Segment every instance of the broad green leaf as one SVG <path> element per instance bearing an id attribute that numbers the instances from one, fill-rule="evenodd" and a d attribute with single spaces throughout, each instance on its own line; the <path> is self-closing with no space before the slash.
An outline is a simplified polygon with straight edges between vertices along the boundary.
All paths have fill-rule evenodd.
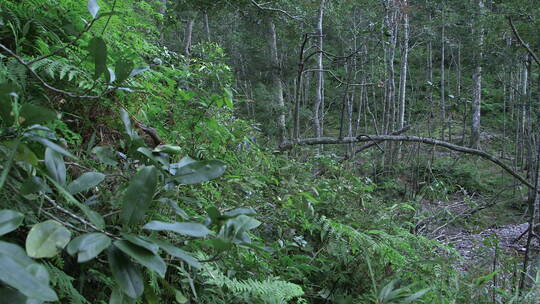
<path id="1" fill-rule="evenodd" d="M 20 144 L 17 150 L 17 152 L 15 156 L 15 160 L 18 161 L 26 162 L 34 166 L 38 166 L 39 160 L 33 151 L 25 144 Z"/>
<path id="2" fill-rule="evenodd" d="M 30 259 L 24 250 L 24 249 L 19 246 L 12 243 L 1 241 L 0 242 L 0 254 L 4 254 L 11 257 L 15 262 L 25 267 L 29 266 L 35 263 L 31 258 Z"/>
<path id="3" fill-rule="evenodd" d="M 261 222 L 251 217 L 244 215 L 239 215 L 238 217 L 228 220 L 235 224 L 235 228 L 239 231 L 248 231 L 253 229 L 257 227 L 261 224 Z"/>
<path id="4" fill-rule="evenodd" d="M 44 123 L 50 121 L 57 119 L 57 114 L 54 112 L 45 108 L 31 104 L 27 103 L 21 106 L 19 120 L 23 126 L 27 126 Z"/>
<path id="5" fill-rule="evenodd" d="M 43 301 L 57 301 L 58 299 L 56 294 L 48 285 L 48 276 L 46 281 L 43 276 L 43 266 L 35 264 L 24 267 L 26 266 L 20 264 L 12 257 L 3 253 L 0 253 L 0 281 L 16 289 L 27 297 Z"/>
<path id="6" fill-rule="evenodd" d="M 74 181 L 69 184 L 65 189 L 73 195 L 81 192 L 86 191 L 93 187 L 97 186 L 100 183 L 105 179 L 105 175 L 101 173 L 97 172 L 87 172 L 82 175 Z"/>
<path id="7" fill-rule="evenodd" d="M 184 295 L 182 292 L 176 289 L 174 289 L 174 293 L 176 302 L 180 304 L 184 304 L 189 302 L 189 301 Z"/>
<path id="8" fill-rule="evenodd" d="M 164 278 L 167 266 L 161 257 L 142 247 L 135 245 L 128 241 L 124 240 L 114 241 L 114 246 L 116 247 L 126 254 L 133 258 L 137 262 L 151 270 L 156 272 L 161 278 Z"/>
<path id="9" fill-rule="evenodd" d="M 122 291 L 124 293 L 131 298 L 135 299 L 141 296 L 144 290 L 144 285 L 141 272 L 137 266 L 124 254 L 119 249 L 114 246 L 110 246 L 108 252 L 108 260 L 113 277 Z"/>
<path id="10" fill-rule="evenodd" d="M 94 258 L 100 254 L 104 250 L 109 247 L 111 242 L 110 238 L 106 235 L 101 233 L 88 233 L 79 236 L 73 239 L 68 245 L 66 249 L 69 254 L 73 256 L 73 255 L 77 254 L 78 260 L 77 258 L 78 263 L 86 262 Z"/>
<path id="11" fill-rule="evenodd" d="M 132 234 L 122 233 L 121 236 L 126 240 L 135 245 L 142 247 L 151 252 L 155 254 L 157 254 L 159 249 L 159 246 L 150 241 L 145 240 L 137 236 Z"/>
<path id="12" fill-rule="evenodd" d="M 178 146 L 170 145 L 159 145 L 152 151 L 156 152 L 160 152 L 170 154 L 179 154 L 182 150 L 182 148 Z"/>
<path id="13" fill-rule="evenodd" d="M 4 287 L 0 288 L 0 299 L 6 303 L 15 304 L 39 304 L 43 303 L 43 301 L 35 300 L 36 301 L 29 300 L 26 296 L 15 289 L 7 287 Z"/>
<path id="14" fill-rule="evenodd" d="M 54 256 L 67 245 L 71 237 L 71 232 L 65 228 L 62 224 L 53 220 L 49 220 L 44 222 L 34 225 L 28 234 L 26 240 L 26 251 L 29 256 L 35 258 L 49 258 Z"/>
<path id="15" fill-rule="evenodd" d="M 212 223 L 217 223 L 222 217 L 221 212 L 216 207 L 212 206 L 213 207 L 209 207 L 206 211 Z"/>
<path id="16" fill-rule="evenodd" d="M 90 221 L 93 224 L 99 229 L 103 229 L 105 225 L 104 218 L 98 213 L 92 210 L 87 206 L 81 203 L 69 193 L 66 189 L 53 179 L 49 176 L 45 176 L 56 188 L 61 195 L 70 203 L 77 206 L 85 215 Z"/>
<path id="17" fill-rule="evenodd" d="M 0 116 L 4 121 L 8 125 L 13 125 L 14 119 L 12 108 L 12 97 L 17 88 L 10 83 L 5 82 L 0 84 Z"/>
<path id="18" fill-rule="evenodd" d="M 40 178 L 36 176 L 31 176 L 23 182 L 23 183 L 20 190 L 22 195 L 32 194 L 33 193 L 40 192 L 49 193 L 52 191 L 48 185 Z"/>
<path id="19" fill-rule="evenodd" d="M 211 160 L 207 161 L 198 161 L 190 163 L 180 168 L 176 171 L 175 178 L 177 181 L 183 184 L 194 184 L 204 182 L 216 178 L 220 176 L 225 172 L 226 166 L 223 162 L 216 160 Z"/>
<path id="20" fill-rule="evenodd" d="M 170 231 L 178 233 L 184 235 L 195 237 L 203 237 L 209 234 L 210 230 L 205 226 L 199 223 L 184 222 L 180 222 L 170 223 L 158 221 L 152 221 L 143 226 L 143 229 L 146 229 L 156 231 Z"/>
<path id="21" fill-rule="evenodd" d="M 132 70 L 129 76 L 132 77 L 144 72 L 151 69 L 150 68 L 149 66 L 145 66 L 147 67 L 142 67 L 136 68 Z"/>
<path id="22" fill-rule="evenodd" d="M 191 255 L 187 252 L 177 247 L 166 241 L 155 238 L 151 239 L 162 249 L 170 255 L 177 258 L 181 259 L 189 265 L 193 267 L 198 269 L 202 267 L 198 260 Z"/>
<path id="23" fill-rule="evenodd" d="M 112 83 L 116 81 L 116 75 L 114 71 L 110 68 L 107 68 L 106 79 L 107 77 L 107 83 Z"/>
<path id="24" fill-rule="evenodd" d="M 98 79 L 102 74 L 107 72 L 107 46 L 105 42 L 102 38 L 98 37 L 94 37 L 90 42 L 89 47 L 88 45 L 88 50 L 90 54 L 94 60 L 95 69 L 94 70 L 94 77 L 93 75 L 94 80 Z"/>
<path id="25" fill-rule="evenodd" d="M 126 190 L 122 201 L 123 205 L 120 215 L 121 220 L 126 224 L 130 225 L 140 223 L 144 218 L 145 214 L 151 203 L 157 184 L 157 169 L 153 166 L 148 166 L 139 170 L 139 171 L 132 179 Z"/>
<path id="26" fill-rule="evenodd" d="M 184 157 L 177 163 L 170 164 L 169 168 L 169 172 L 174 175 L 177 171 L 178 169 L 183 167 L 191 163 L 193 163 L 197 161 L 193 159 L 188 156 L 187 156 L 185 157 Z"/>
<path id="27" fill-rule="evenodd" d="M 97 2 L 97 0 L 88 0 L 88 2 L 87 7 L 89 12 L 95 20 L 99 11 L 100 7 Z"/>
<path id="28" fill-rule="evenodd" d="M 234 107 L 233 102 L 233 94 L 231 89 L 229 88 L 224 88 L 224 98 L 225 104 L 226 104 L 228 108 L 232 109 Z"/>
<path id="29" fill-rule="evenodd" d="M 48 139 L 41 137 L 30 137 L 31 140 L 38 142 L 47 148 L 51 148 L 50 149 L 63 155 L 72 158 L 76 158 L 73 154 L 66 150 L 64 148 L 53 142 Z"/>
<path id="30" fill-rule="evenodd" d="M 250 243 L 251 240 L 247 232 L 257 227 L 261 224 L 258 220 L 245 215 L 240 215 L 230 219 L 221 227 L 219 234 L 220 238 L 231 241 L 235 243 Z"/>
<path id="31" fill-rule="evenodd" d="M 109 300 L 109 304 L 134 304 L 136 301 L 125 294 L 118 288 L 114 288 L 112 292 Z"/>
<path id="32" fill-rule="evenodd" d="M 79 207 L 90 221 L 93 224 L 99 229 L 104 229 L 105 227 L 105 221 L 103 217 L 98 213 L 92 210 L 87 206 L 83 204 L 82 203 Z"/>
<path id="33" fill-rule="evenodd" d="M 97 146 L 99 147 L 95 147 L 92 149 L 92 153 L 95 154 L 98 159 L 98 160 L 107 165 L 109 165 L 114 166 L 118 164 L 114 151 L 111 148 L 107 147 Z"/>
<path id="34" fill-rule="evenodd" d="M 22 223 L 24 216 L 22 213 L 16 211 L 10 210 L 0 210 L 0 236 L 1 236 L 10 232 L 18 228 Z"/>
<path id="35" fill-rule="evenodd" d="M 411 295 L 402 301 L 400 304 L 409 304 L 414 302 L 420 298 L 425 294 L 431 290 L 429 289 L 423 289 Z"/>
<path id="36" fill-rule="evenodd" d="M 128 113 L 125 109 L 122 108 L 120 111 L 120 116 L 125 128 L 126 133 L 132 141 L 136 140 L 140 137 L 139 136 L 136 131 L 132 128 L 131 121 L 131 120 Z"/>
<path id="37" fill-rule="evenodd" d="M 14 160 L 15 159 L 17 150 L 21 142 L 21 138 L 17 138 L 14 142 L 8 157 L 3 165 L 2 172 L 0 175 L 0 190 L 2 189 L 7 179 L 10 170 Z"/>
<path id="38" fill-rule="evenodd" d="M 150 148 L 143 147 L 139 147 L 136 151 L 143 154 L 144 155 L 149 159 L 153 161 L 161 164 L 165 166 L 169 165 L 168 157 L 167 156 L 160 153 L 156 153 L 149 149 Z"/>
<path id="39" fill-rule="evenodd" d="M 220 238 L 215 238 L 207 241 L 207 244 L 222 252 L 228 250 L 233 247 L 234 244 L 230 241 L 226 239 Z"/>
<path id="40" fill-rule="evenodd" d="M 61 185 L 65 185 L 66 181 L 66 169 L 64 160 L 61 154 L 49 148 L 45 149 L 45 165 L 47 169 L 49 175 L 57 182 Z"/>
<path id="41" fill-rule="evenodd" d="M 184 210 L 180 208 L 176 202 L 168 198 L 161 198 L 157 201 L 164 203 L 168 205 L 173 209 L 175 213 L 184 219 L 188 219 L 189 217 L 189 216 Z"/>
<path id="42" fill-rule="evenodd" d="M 132 61 L 127 59 L 121 59 L 116 62 L 115 66 L 116 80 L 117 84 L 121 84 L 123 82 L 130 76 L 130 74 L 133 70 L 134 65 Z"/>
<path id="43" fill-rule="evenodd" d="M 255 215 L 256 213 L 254 209 L 250 208 L 237 208 L 235 209 L 223 212 L 223 216 L 226 217 L 235 217 L 239 215 Z"/>

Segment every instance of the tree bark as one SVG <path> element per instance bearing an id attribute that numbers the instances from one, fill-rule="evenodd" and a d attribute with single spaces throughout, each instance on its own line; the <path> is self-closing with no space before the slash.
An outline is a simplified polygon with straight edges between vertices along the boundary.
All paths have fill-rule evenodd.
<path id="1" fill-rule="evenodd" d="M 188 59 L 191 55 L 192 37 L 193 30 L 194 20 L 195 19 L 191 18 L 187 21 L 187 25 L 185 30 L 184 49 L 184 54 Z"/>
<path id="2" fill-rule="evenodd" d="M 445 88 L 445 39 L 446 39 L 445 35 L 444 12 L 443 14 L 443 21 L 441 33 L 441 59 L 440 63 L 441 81 L 440 87 L 441 93 L 440 98 L 441 98 L 440 102 L 441 116 L 441 139 L 445 141 L 445 134 L 447 123 L 446 111 Z"/>
<path id="3" fill-rule="evenodd" d="M 478 148 L 480 144 L 480 130 L 481 108 L 481 100 L 482 96 L 481 92 L 482 88 L 482 66 L 481 62 L 483 57 L 483 45 L 484 35 L 483 22 L 482 18 L 484 9 L 484 0 L 478 0 L 479 7 L 480 19 L 478 22 L 478 51 L 476 60 L 477 64 L 473 76 L 473 95 L 472 116 L 471 131 L 470 148 Z"/>
<path id="4" fill-rule="evenodd" d="M 401 68 L 400 75 L 399 98 L 399 112 L 398 125 L 399 129 L 403 129 L 405 124 L 406 95 L 407 76 L 408 70 L 408 63 L 409 41 L 409 18 L 407 10 L 407 0 L 403 1 L 404 8 L 402 9 L 403 19 L 403 36 L 402 51 Z M 401 157 L 401 144 L 399 144 L 398 153 L 398 157 Z"/>
<path id="5" fill-rule="evenodd" d="M 276 32 L 275 25 L 272 20 L 271 17 L 267 17 L 268 35 L 267 40 L 269 49 L 270 57 L 271 72 L 272 84 L 272 97 L 275 102 L 277 110 L 277 120 L 279 131 L 281 141 L 285 140 L 287 136 L 286 126 L 285 111 L 285 104 L 283 94 L 283 86 L 281 76 L 277 45 L 277 36 Z"/>
<path id="6" fill-rule="evenodd" d="M 206 35 L 207 42 L 211 42 L 211 35 L 209 22 L 208 18 L 208 14 L 206 11 L 204 14 L 204 27 Z"/>
<path id="7" fill-rule="evenodd" d="M 319 52 L 317 56 L 317 67 L 318 71 L 317 76 L 317 85 L 315 97 L 315 101 L 313 113 L 313 119 L 315 135 L 317 137 L 322 137 L 321 117 L 324 110 L 322 107 L 324 97 L 323 92 L 324 81 L 323 62 L 323 21 L 325 0 L 321 0 L 319 10 L 318 21 L 317 25 L 316 32 L 318 36 L 318 50 Z"/>

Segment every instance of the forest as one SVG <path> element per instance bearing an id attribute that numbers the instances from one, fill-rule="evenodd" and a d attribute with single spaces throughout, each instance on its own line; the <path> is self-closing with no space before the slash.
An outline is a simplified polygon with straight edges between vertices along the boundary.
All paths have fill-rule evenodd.
<path id="1" fill-rule="evenodd" d="M 540 35 L 540 2 L 531 0 L 0 0 L 0 304 L 72 303 L 77 304 L 180 303 L 245 304 L 412 304 L 534 304 L 540 302 Z"/>

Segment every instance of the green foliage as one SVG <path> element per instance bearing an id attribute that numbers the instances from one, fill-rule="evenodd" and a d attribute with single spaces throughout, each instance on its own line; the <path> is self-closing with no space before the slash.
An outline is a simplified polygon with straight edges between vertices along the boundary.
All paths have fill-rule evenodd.
<path id="1" fill-rule="evenodd" d="M 168 13 L 162 14 L 159 1 L 32 0 L 0 2 L 1 43 L 26 62 L 26 66 L 5 51 L 0 58 L 0 296 L 10 302 L 131 303 L 450 303 L 468 303 L 476 287 L 467 285 L 453 267 L 454 252 L 446 246 L 413 233 L 420 207 L 398 200 L 407 190 L 403 182 L 389 177 L 379 186 L 366 176 L 363 166 L 350 166 L 340 161 L 339 148 L 306 158 L 303 150 L 277 156 L 264 146 L 269 136 L 277 133 L 273 114 L 286 110 L 275 106 L 264 54 L 259 46 L 266 43 L 257 29 L 263 13 L 249 1 L 169 1 Z M 426 198 L 447 198 L 461 187 L 470 192 L 487 192 L 492 180 L 482 181 L 473 162 L 466 161 L 451 165 L 444 159 L 418 171 L 427 172 L 418 178 L 428 182 L 419 193 Z M 193 44 L 190 56 L 183 56 L 177 33 L 183 19 L 195 18 L 192 9 L 236 22 L 240 13 L 245 30 L 236 31 L 226 24 L 216 30 L 216 41 Z M 368 25 L 381 11 L 360 12 L 361 19 L 351 33 L 377 36 L 386 31 L 379 21 Z M 360 2 L 330 3 L 331 29 L 348 28 L 342 19 L 346 12 L 358 12 Z M 297 4 L 281 1 L 267 5 L 279 5 L 304 19 L 317 10 L 318 2 Z M 500 102 L 503 93 L 492 85 L 485 88 L 487 114 L 495 115 L 502 110 Z M 429 88 L 419 85 L 413 113 L 424 112 L 429 90 L 437 89 L 431 83 Z M 285 41 L 297 43 L 297 27 L 276 17 Z M 326 35 L 339 55 L 345 49 L 337 31 Z M 502 297 L 516 303 L 534 298 L 533 294 L 515 295 L 501 291 Z M 284 67 L 296 66 L 294 50 L 280 58 Z M 371 68 L 374 83 L 383 78 L 384 66 L 376 64 Z M 313 114 L 306 104 L 299 111 L 303 123 Z M 284 81 L 287 101 L 292 101 L 295 87 Z M 258 123 L 237 118 L 245 109 Z M 326 123 L 327 132 L 333 134 L 338 127 L 334 120 Z M 337 97 L 338 89 L 327 85 L 327 96 Z M 280 72 L 285 79 L 292 72 L 284 68 Z M 336 74 L 343 78 L 347 72 L 338 67 Z M 330 107 L 327 114 L 332 119 L 337 113 Z M 366 161 L 365 167 L 374 168 L 377 164 Z M 373 120 L 382 114 L 374 108 Z M 459 113 L 457 104 L 448 107 Z M 245 70 L 247 65 L 257 73 Z"/>
<path id="2" fill-rule="evenodd" d="M 225 288 L 234 295 L 236 299 L 246 303 L 284 304 L 297 297 L 301 297 L 304 293 L 301 287 L 295 284 L 283 281 L 276 278 L 268 278 L 263 281 L 257 281 L 252 279 L 240 280 L 228 277 L 210 264 L 205 264 L 203 267 L 208 277 L 207 283 L 210 284 L 215 285 L 221 288 Z"/>

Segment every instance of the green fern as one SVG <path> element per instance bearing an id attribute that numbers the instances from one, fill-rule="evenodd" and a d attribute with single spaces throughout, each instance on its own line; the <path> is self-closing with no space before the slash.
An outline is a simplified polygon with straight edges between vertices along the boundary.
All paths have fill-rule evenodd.
<path id="1" fill-rule="evenodd" d="M 251 279 L 243 280 L 239 280 L 235 278 L 230 278 L 217 269 L 211 266 L 209 262 L 203 266 L 205 275 L 208 276 L 206 283 L 207 284 L 215 285 L 222 288 L 225 288 L 234 295 L 239 296 L 239 295 L 249 303 L 282 304 L 284 304 L 295 298 L 300 297 L 304 294 L 303 289 L 299 285 L 274 278 L 269 278 L 263 281 L 258 281 Z M 204 259 L 206 258 L 200 255 L 200 258 Z"/>
<path id="2" fill-rule="evenodd" d="M 58 80 L 65 80 L 71 81 L 77 78 L 82 78 L 81 82 L 87 79 L 88 74 L 84 71 L 68 62 L 60 59 L 44 59 L 33 64 L 32 67 L 33 70 L 39 73 L 43 73 L 51 79 Z"/>
<path id="3" fill-rule="evenodd" d="M 70 300 L 69 303 L 76 304 L 90 304 L 73 286 L 72 282 L 74 281 L 74 278 L 68 275 L 63 271 L 52 264 L 47 262 L 43 264 L 47 269 L 49 273 L 51 282 L 52 284 L 59 293 L 60 298 L 67 298 Z"/>

